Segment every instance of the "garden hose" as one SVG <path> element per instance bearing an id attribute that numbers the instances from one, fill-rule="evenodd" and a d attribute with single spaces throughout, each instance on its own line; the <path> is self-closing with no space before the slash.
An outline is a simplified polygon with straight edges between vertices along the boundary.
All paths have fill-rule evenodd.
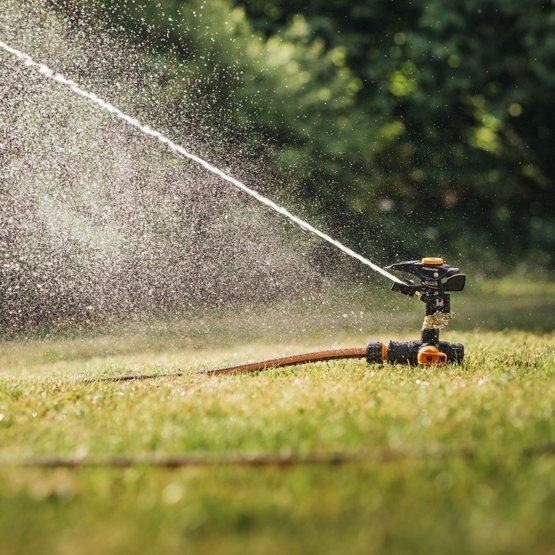
<path id="1" fill-rule="evenodd" d="M 367 348 L 345 348 L 343 349 L 329 350 L 288 356 L 234 366 L 202 371 L 198 373 L 213 376 L 221 375 L 256 372 L 268 369 L 318 362 L 344 359 L 367 358 Z"/>

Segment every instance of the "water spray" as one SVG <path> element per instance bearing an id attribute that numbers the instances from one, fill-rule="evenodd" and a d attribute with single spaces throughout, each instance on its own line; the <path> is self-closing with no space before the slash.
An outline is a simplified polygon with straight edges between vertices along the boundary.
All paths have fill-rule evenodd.
<path id="1" fill-rule="evenodd" d="M 450 292 L 462 291 L 465 284 L 465 277 L 458 269 L 447 264 L 440 258 L 425 258 L 420 261 L 409 261 L 393 264 L 385 268 L 381 267 L 294 215 L 284 208 L 203 159 L 183 148 L 164 135 L 123 112 L 118 108 L 43 64 L 35 61 L 28 55 L 0 40 L 0 48 L 17 58 L 27 66 L 34 68 L 47 78 L 56 82 L 141 131 L 163 143 L 171 150 L 194 162 L 288 219 L 303 229 L 314 234 L 393 282 L 392 289 L 410 297 L 416 297 L 425 303 L 425 314 L 420 340 L 408 341 L 371 342 L 365 348 L 343 349 L 297 355 L 231 367 L 206 371 L 202 374 L 215 375 L 259 371 L 265 369 L 321 361 L 355 358 L 364 358 L 370 363 L 391 363 L 418 364 L 430 366 L 462 362 L 464 354 L 464 345 L 440 341 L 439 332 L 453 316 L 450 305 Z M 417 277 L 420 284 L 408 279 L 402 280 L 394 275 L 389 270 L 407 273 Z M 114 379 L 121 380 L 154 377 L 155 376 L 124 376 Z"/>
<path id="2" fill-rule="evenodd" d="M 242 191 L 283 216 L 304 230 L 310 232 L 336 247 L 344 253 L 362 263 L 378 273 L 394 282 L 401 283 L 398 278 L 379 266 L 290 212 L 286 209 L 205 160 L 187 150 L 156 130 L 125 113 L 115 106 L 91 92 L 86 90 L 75 82 L 56 72 L 43 63 L 36 62 L 31 56 L 11 46 L 0 40 L 0 48 L 13 55 L 27 66 L 36 69 L 44 76 L 68 88 L 73 92 L 87 99 L 104 110 L 112 114 L 143 133 L 156 139 L 167 146 L 172 151 L 194 162 L 226 181 L 237 189 Z"/>

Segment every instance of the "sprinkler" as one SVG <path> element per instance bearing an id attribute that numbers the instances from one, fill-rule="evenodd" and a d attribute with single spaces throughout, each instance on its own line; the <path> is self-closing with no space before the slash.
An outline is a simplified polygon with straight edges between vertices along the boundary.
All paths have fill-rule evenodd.
<path id="1" fill-rule="evenodd" d="M 392 289 L 410 297 L 418 297 L 425 305 L 425 313 L 420 339 L 409 341 L 370 342 L 365 348 L 338 349 L 290 356 L 225 368 L 203 371 L 202 374 L 215 375 L 252 372 L 273 368 L 323 361 L 357 358 L 366 359 L 368 363 L 385 363 L 434 366 L 450 363 L 459 364 L 464 360 L 464 345 L 440 341 L 440 332 L 455 315 L 451 312 L 450 293 L 464 290 L 466 276 L 460 273 L 459 268 L 450 266 L 441 258 L 428 257 L 421 260 L 407 261 L 390 265 L 384 269 L 410 274 L 418 279 L 418 283 L 408 278 L 394 282 Z"/>
<path id="2" fill-rule="evenodd" d="M 438 365 L 448 363 L 461 363 L 464 355 L 464 348 L 462 344 L 450 343 L 439 340 L 440 331 L 454 316 L 450 304 L 450 292 L 463 291 L 465 284 L 465 275 L 460 273 L 459 268 L 448 265 L 440 258 L 424 258 L 420 261 L 407 261 L 390 265 L 385 269 L 408 273 L 417 277 L 420 283 L 407 279 L 402 283 L 394 282 L 392 289 L 410 297 L 417 296 L 425 305 L 425 313 L 420 340 L 400 342 L 392 340 L 388 343 L 372 342 L 367 347 L 367 359 L 369 363 L 389 362 L 428 365 Z"/>

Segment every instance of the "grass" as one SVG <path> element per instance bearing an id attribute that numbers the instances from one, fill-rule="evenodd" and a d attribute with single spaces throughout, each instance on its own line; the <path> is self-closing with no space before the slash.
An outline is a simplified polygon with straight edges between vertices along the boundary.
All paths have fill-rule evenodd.
<path id="1" fill-rule="evenodd" d="M 465 343 L 468 355 L 464 366 L 438 369 L 370 366 L 362 362 L 340 362 L 269 371 L 258 375 L 206 378 L 193 375 L 194 369 L 330 345 L 330 338 L 311 331 L 301 340 L 297 331 L 286 335 L 288 317 L 270 333 L 243 326 L 248 342 L 241 345 L 224 340 L 210 350 L 203 335 L 171 324 L 147 334 L 134 333 L 6 341 L 0 345 L 0 458 L 17 460 L 36 455 L 74 456 L 168 454 L 297 454 L 394 450 L 401 458 L 387 462 L 372 458 L 342 465 L 315 464 L 287 467 L 241 467 L 221 465 L 172 469 L 146 467 L 57 469 L 0 467 L 0 553 L 248 553 L 535 553 L 552 553 L 555 540 L 555 460 L 550 453 L 526 457 L 522 450 L 554 443 L 555 336 L 553 332 L 553 289 L 484 284 L 460 299 L 459 319 L 445 338 Z M 179 369 L 192 371 L 185 377 L 126 383 L 83 383 L 80 377 Z M 335 326 L 336 342 L 357 346 L 364 338 L 356 329 Z M 231 315 L 217 324 L 224 330 L 235 318 Z M 421 310 L 418 306 L 406 317 L 411 322 Z M 287 345 L 275 340 L 285 334 Z"/>

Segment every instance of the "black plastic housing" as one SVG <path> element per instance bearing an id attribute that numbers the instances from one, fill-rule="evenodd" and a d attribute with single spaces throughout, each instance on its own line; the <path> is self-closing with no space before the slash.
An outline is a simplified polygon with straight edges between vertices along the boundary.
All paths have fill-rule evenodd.
<path id="1" fill-rule="evenodd" d="M 372 342 L 368 344 L 366 358 L 367 362 L 372 364 L 386 362 L 397 364 L 401 364 L 418 365 L 418 351 L 423 345 L 427 344 L 420 340 L 412 341 L 389 341 L 386 361 L 382 357 L 382 342 Z M 461 364 L 464 358 L 464 346 L 461 344 L 440 341 L 434 344 L 440 351 L 446 354 L 448 363 Z"/>

